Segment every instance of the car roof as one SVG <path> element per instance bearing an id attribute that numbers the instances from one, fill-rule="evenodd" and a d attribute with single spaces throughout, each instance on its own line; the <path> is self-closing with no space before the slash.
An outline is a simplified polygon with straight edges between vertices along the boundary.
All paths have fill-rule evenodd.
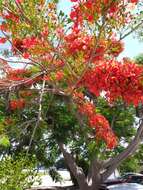
<path id="1" fill-rule="evenodd" d="M 109 189 L 110 190 L 129 190 L 127 189 L 134 190 L 143 190 L 143 185 L 142 185 L 135 183 L 124 183 L 120 184 L 112 185 L 108 187 Z"/>
<path id="2" fill-rule="evenodd" d="M 137 173 L 133 173 L 129 172 L 131 173 L 126 173 L 122 176 L 121 177 L 127 176 L 130 175 L 139 176 L 143 176 L 143 174 Z"/>

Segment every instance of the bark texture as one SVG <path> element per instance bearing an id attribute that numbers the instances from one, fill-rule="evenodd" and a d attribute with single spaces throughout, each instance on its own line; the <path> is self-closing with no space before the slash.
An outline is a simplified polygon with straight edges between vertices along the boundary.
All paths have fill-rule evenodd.
<path id="1" fill-rule="evenodd" d="M 73 157 L 70 152 L 69 153 L 62 142 L 58 143 L 60 149 L 63 154 L 64 158 L 66 163 L 69 167 L 74 176 L 77 180 L 80 190 L 99 190 L 100 185 L 108 178 L 121 163 L 123 161 L 131 155 L 135 153 L 135 152 L 139 146 L 140 143 L 143 139 L 143 120 L 141 120 L 141 122 L 138 128 L 137 132 L 135 136 L 130 143 L 126 149 L 122 152 L 113 158 L 110 159 L 104 162 L 101 162 L 99 161 L 95 158 L 91 163 L 88 174 L 89 175 L 85 176 L 83 169 L 77 165 Z"/>
<path id="2" fill-rule="evenodd" d="M 88 185 L 86 179 L 86 177 L 82 169 L 83 168 L 78 167 L 73 157 L 72 156 L 67 150 L 64 146 L 64 144 L 60 142 L 61 143 L 58 143 L 60 149 L 63 154 L 63 155 L 65 159 L 65 161 L 69 167 L 72 172 L 74 176 L 77 180 L 80 188 L 80 190 L 88 190 Z"/>

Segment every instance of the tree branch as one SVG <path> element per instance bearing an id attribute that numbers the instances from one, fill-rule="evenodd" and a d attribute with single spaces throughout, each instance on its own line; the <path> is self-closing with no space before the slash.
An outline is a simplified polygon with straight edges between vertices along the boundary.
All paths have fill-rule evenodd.
<path id="1" fill-rule="evenodd" d="M 95 158 L 94 160 L 93 158 L 93 162 L 92 160 L 90 166 L 88 173 L 87 179 L 89 184 L 91 183 L 92 180 L 92 184 L 93 186 L 97 186 L 97 184 L 99 184 L 101 179 L 100 172 L 102 164 L 100 164 L 100 162 Z"/>
<path id="2" fill-rule="evenodd" d="M 35 135 L 36 130 L 39 125 L 40 122 L 42 118 L 41 119 L 42 115 L 42 103 L 44 92 L 45 84 L 45 80 L 43 80 L 43 82 L 41 90 L 39 93 L 40 95 L 38 104 L 39 106 L 38 112 L 37 121 L 34 128 L 32 135 L 30 140 L 29 145 L 27 152 L 28 153 L 32 143 L 33 139 Z"/>
<path id="3" fill-rule="evenodd" d="M 133 28 L 128 32 L 122 36 L 120 36 L 120 40 L 122 40 L 131 34 L 135 31 L 143 24 L 143 20 L 139 23 Z"/>
<path id="4" fill-rule="evenodd" d="M 143 121 L 141 121 L 141 123 L 137 131 L 136 135 L 125 150 L 113 158 L 106 162 L 103 166 L 104 169 L 105 167 L 105 171 L 102 175 L 102 177 L 103 181 L 107 179 L 114 171 L 120 164 L 123 161 L 127 158 L 132 154 L 134 154 L 138 147 L 140 143 L 143 138 Z"/>

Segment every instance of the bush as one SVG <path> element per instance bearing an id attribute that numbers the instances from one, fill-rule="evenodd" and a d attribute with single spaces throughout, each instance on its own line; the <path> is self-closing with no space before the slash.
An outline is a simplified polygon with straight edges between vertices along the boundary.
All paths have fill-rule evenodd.
<path id="1" fill-rule="evenodd" d="M 26 156 L 22 156 L 22 155 L 14 158 L 9 156 L 3 158 L 0 162 L 0 189 L 3 190 L 22 190 L 30 188 L 33 184 L 33 183 L 38 181 L 38 175 L 36 168 L 35 170 L 36 162 L 34 158 L 29 158 Z"/>

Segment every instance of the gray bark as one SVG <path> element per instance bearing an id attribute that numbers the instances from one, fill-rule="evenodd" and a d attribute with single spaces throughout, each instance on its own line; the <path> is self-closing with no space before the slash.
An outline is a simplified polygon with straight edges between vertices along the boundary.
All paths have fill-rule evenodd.
<path id="1" fill-rule="evenodd" d="M 98 190 L 101 183 L 101 173 L 100 175 L 101 166 L 100 162 L 96 159 L 94 159 L 91 163 L 87 178 L 87 179 L 90 185 L 90 182 L 92 182 L 92 186 L 91 184 L 90 189 L 91 190 L 97 189 Z"/>
<path id="2" fill-rule="evenodd" d="M 98 190 L 101 183 L 105 181 L 114 171 L 121 163 L 123 161 L 131 155 L 134 154 L 138 147 L 140 143 L 143 139 L 143 121 L 141 121 L 136 134 L 132 141 L 131 141 L 126 149 L 115 157 L 108 160 L 103 163 L 99 162 L 95 158 L 91 164 L 87 178 L 86 177 L 82 169 L 83 168 L 78 167 L 74 159 L 70 153 L 64 148 L 64 144 L 63 143 L 59 143 L 59 145 L 60 149 L 64 156 L 65 160 L 67 164 L 71 170 L 73 174 L 77 180 L 80 188 L 80 190 Z M 104 171 L 102 174 L 100 173 L 103 171 Z"/>
<path id="3" fill-rule="evenodd" d="M 63 155 L 65 159 L 65 161 L 69 167 L 71 171 L 77 180 L 78 184 L 79 184 L 80 190 L 88 190 L 88 185 L 86 179 L 86 177 L 82 169 L 83 168 L 78 167 L 74 159 L 70 153 L 68 152 L 64 146 L 64 144 L 60 142 L 61 143 L 58 143 L 60 149 L 63 154 Z"/>
<path id="4" fill-rule="evenodd" d="M 134 138 L 133 139 L 125 150 L 113 158 L 106 162 L 103 166 L 105 170 L 105 171 L 102 175 L 102 177 L 103 181 L 107 179 L 114 171 L 121 163 L 123 161 L 131 155 L 135 153 L 135 152 L 139 146 L 140 143 L 143 139 L 143 121 L 141 121 L 141 123 Z"/>

